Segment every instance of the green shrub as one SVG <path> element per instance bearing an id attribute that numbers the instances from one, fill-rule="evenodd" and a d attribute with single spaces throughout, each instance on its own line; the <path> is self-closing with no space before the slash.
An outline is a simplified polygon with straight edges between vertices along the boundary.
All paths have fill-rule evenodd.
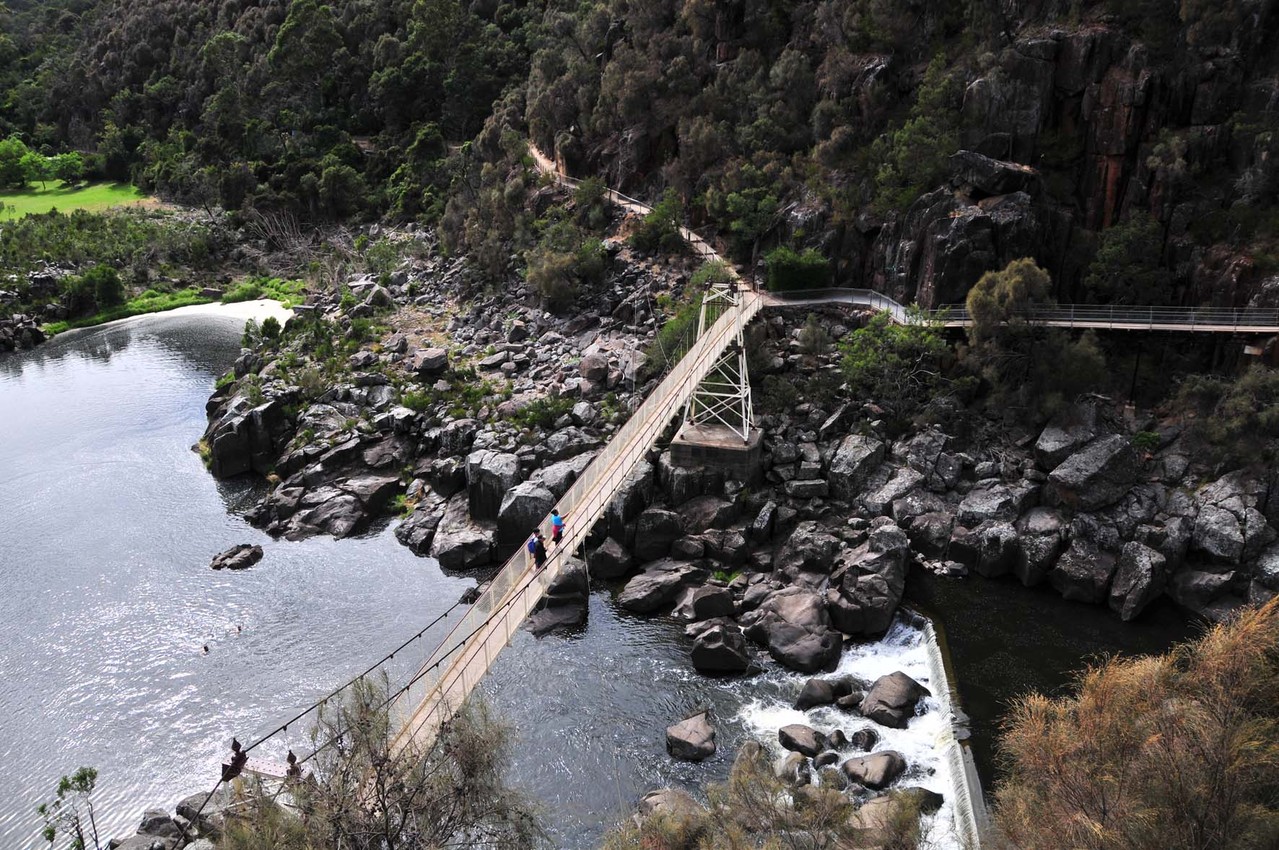
<path id="1" fill-rule="evenodd" d="M 235 383 L 236 379 L 233 371 L 228 370 L 228 371 L 218 378 L 215 384 L 215 390 L 221 390 Z"/>
<path id="2" fill-rule="evenodd" d="M 228 304 L 261 299 L 269 299 L 279 301 L 286 307 L 292 307 L 304 298 L 304 283 L 299 280 L 283 280 L 278 278 L 258 277 L 250 277 L 240 282 L 222 296 L 221 301 Z"/>
<path id="3" fill-rule="evenodd" d="M 268 316 L 261 323 L 260 328 L 262 337 L 267 340 L 277 340 L 281 334 L 281 325 L 277 318 L 273 316 Z"/>
<path id="4" fill-rule="evenodd" d="M 1158 433 L 1147 431 L 1140 431 L 1133 435 L 1131 442 L 1134 447 L 1143 452 L 1154 452 L 1159 448 L 1160 442 L 1160 437 Z"/>
<path id="5" fill-rule="evenodd" d="M 700 298 L 687 300 L 680 304 L 674 315 L 663 324 L 653 341 L 646 350 L 645 373 L 650 376 L 663 373 L 671 366 L 679 361 L 696 339 L 701 303 Z"/>
<path id="6" fill-rule="evenodd" d="M 766 254 L 766 285 L 770 291 L 791 291 L 823 288 L 829 284 L 830 274 L 829 261 L 814 249 L 807 249 L 801 254 L 786 246 L 781 246 Z"/>
<path id="7" fill-rule="evenodd" d="M 520 427 L 538 427 L 549 430 L 559 418 L 567 414 L 571 410 L 573 403 L 571 399 L 563 396 L 555 397 L 543 396 L 520 408 L 509 420 Z"/>
<path id="8" fill-rule="evenodd" d="M 683 250 L 684 245 L 680 232 L 683 210 L 678 194 L 672 189 L 667 189 L 661 200 L 641 222 L 630 237 L 631 244 L 640 251 L 653 252 L 677 253 Z"/>
<path id="9" fill-rule="evenodd" d="M 124 288 L 117 271 L 109 265 L 99 264 L 91 269 L 83 275 L 86 286 L 91 287 L 96 304 L 100 310 L 120 305 L 124 300 Z"/>

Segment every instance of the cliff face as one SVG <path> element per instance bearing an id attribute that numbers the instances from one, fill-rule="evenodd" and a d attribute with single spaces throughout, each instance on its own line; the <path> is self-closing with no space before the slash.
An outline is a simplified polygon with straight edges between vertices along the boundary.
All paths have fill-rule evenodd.
<path id="1" fill-rule="evenodd" d="M 1046 192 L 1043 180 L 1028 180 L 1015 191 L 999 192 L 1011 186 L 964 168 L 965 157 L 953 158 L 952 184 L 919 197 L 903 215 L 890 218 L 870 239 L 852 240 L 853 271 L 875 288 L 931 306 L 960 300 L 979 274 L 1021 256 L 1033 256 L 1060 280 L 1058 298 L 1079 299 L 1078 282 L 1094 248 L 1096 233 L 1137 212 L 1148 211 L 1165 227 L 1167 256 L 1182 280 L 1186 303 L 1240 306 L 1259 293 L 1263 279 L 1243 252 L 1205 250 L 1189 232 L 1194 218 L 1235 204 L 1272 204 L 1279 181 L 1279 141 L 1272 130 L 1279 126 L 1279 86 L 1239 50 L 1219 49 L 1188 65 L 1155 65 L 1147 51 L 1115 30 L 1097 26 L 1072 31 L 1055 30 L 1018 41 L 1003 50 L 990 70 L 968 83 L 964 91 L 962 144 L 968 151 L 1034 167 L 1055 180 L 1057 192 Z M 1072 139 L 1074 151 L 1066 163 L 1044 148 Z M 1217 175 L 1214 186 L 1189 185 L 1187 175 Z M 1174 159 L 1165 164 L 1155 152 L 1162 136 Z M 1251 126 L 1239 116 L 1256 116 Z"/>
<path id="2" fill-rule="evenodd" d="M 527 116 L 534 139 L 557 148 L 571 165 L 642 193 L 677 188 L 694 221 L 716 227 L 742 258 L 780 241 L 819 245 L 835 260 L 840 284 L 867 286 L 929 306 L 961 300 L 982 272 L 1029 254 L 1053 273 L 1059 300 L 1086 300 L 1083 279 L 1106 229 L 1135 218 L 1151 216 L 1160 224 L 1160 263 L 1172 278 L 1171 302 L 1242 306 L 1259 295 L 1275 262 L 1279 140 L 1279 3 L 1269 0 L 1181 5 L 1145 0 L 1139 3 L 1013 4 L 958 4 L 953 15 L 921 3 L 901 4 L 888 14 L 871 2 L 779 4 L 765 22 L 751 6 L 703 9 L 701 4 L 613 4 L 609 24 L 579 22 L 573 37 L 589 64 L 554 46 L 543 51 L 530 79 Z M 923 66 L 939 55 L 949 95 Z M 661 8 L 652 19 L 636 14 L 641 5 Z"/>

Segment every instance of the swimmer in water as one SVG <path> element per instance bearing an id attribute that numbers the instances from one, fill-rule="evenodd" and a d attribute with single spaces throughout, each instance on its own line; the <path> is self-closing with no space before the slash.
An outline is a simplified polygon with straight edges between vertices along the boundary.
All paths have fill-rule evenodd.
<path id="1" fill-rule="evenodd" d="M 209 652 L 209 647 L 207 643 L 203 645 L 202 650 L 202 654 L 206 656 Z"/>

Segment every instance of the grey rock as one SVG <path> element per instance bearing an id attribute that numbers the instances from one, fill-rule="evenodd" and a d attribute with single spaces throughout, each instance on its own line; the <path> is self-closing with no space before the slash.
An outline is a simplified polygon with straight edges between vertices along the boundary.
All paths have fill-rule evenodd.
<path id="1" fill-rule="evenodd" d="M 878 440 L 860 435 L 849 435 L 842 440 L 831 458 L 827 474 L 831 495 L 842 500 L 850 501 L 860 496 L 871 471 L 883 461 L 885 450 L 884 444 Z"/>
<path id="2" fill-rule="evenodd" d="M 641 561 L 650 561 L 664 556 L 669 553 L 671 544 L 683 534 L 683 526 L 679 515 L 671 511 L 657 508 L 649 508 L 640 513 L 636 521 L 634 552 L 636 558 Z"/>
<path id="3" fill-rule="evenodd" d="M 863 503 L 869 512 L 878 516 L 886 513 L 894 501 L 898 500 L 923 483 L 925 478 L 921 473 L 909 467 L 905 467 L 896 471 L 889 480 L 869 495 L 863 498 Z"/>
<path id="4" fill-rule="evenodd" d="M 642 798 L 637 808 L 641 820 L 657 815 L 662 815 L 677 818 L 691 817 L 704 809 L 689 793 L 679 789 L 666 788 L 650 792 Z"/>
<path id="5" fill-rule="evenodd" d="M 960 504 L 956 516 L 957 521 L 962 525 L 973 528 L 986 521 L 1014 521 L 1030 508 L 1036 495 L 1036 488 L 1024 485 L 996 484 L 992 486 L 975 488 L 966 495 Z"/>
<path id="6" fill-rule="evenodd" d="M 255 564 L 263 558 L 263 550 L 260 545 L 248 544 L 238 544 L 215 556 L 212 560 L 210 567 L 215 570 L 226 569 L 236 570 L 245 569 Z"/>
<path id="7" fill-rule="evenodd" d="M 1138 542 L 1128 542 L 1121 550 L 1109 596 L 1109 607 L 1120 614 L 1121 619 L 1129 621 L 1138 616 L 1145 607 L 1162 593 L 1166 584 L 1165 558 L 1158 552 Z"/>
<path id="8" fill-rule="evenodd" d="M 1076 536 L 1067 550 L 1059 559 L 1049 575 L 1052 585 L 1065 599 L 1093 603 L 1099 603 L 1106 599 L 1110 581 L 1116 569 L 1116 557 L 1111 553 L 1103 550 L 1087 539 Z"/>
<path id="9" fill-rule="evenodd" d="M 520 460 L 516 454 L 498 452 L 488 449 L 481 449 L 471 453 L 466 460 L 466 472 L 469 512 L 473 519 L 494 520 L 498 517 L 502 503 L 508 491 L 521 481 Z"/>
<path id="10" fill-rule="evenodd" d="M 420 378 L 427 379 L 435 377 L 447 370 L 449 363 L 448 353 L 446 349 L 433 347 L 416 351 L 413 355 L 410 362 L 413 372 Z"/>
<path id="11" fill-rule="evenodd" d="M 1034 447 L 1036 462 L 1043 471 L 1050 471 L 1067 459 L 1070 455 L 1097 435 L 1097 411 L 1095 406 L 1088 404 L 1076 404 L 1070 406 L 1054 417 L 1041 433 Z"/>
<path id="12" fill-rule="evenodd" d="M 702 761 L 716 752 L 715 731 L 705 711 L 666 728 L 666 747 L 671 756 L 678 759 L 690 761 Z"/>
<path id="13" fill-rule="evenodd" d="M 523 544 L 555 506 L 556 497 L 550 490 L 529 481 L 514 485 L 503 497 L 497 516 L 497 542 L 500 547 L 506 548 Z"/>
<path id="14" fill-rule="evenodd" d="M 1205 613 L 1213 603 L 1222 598 L 1228 591 L 1235 578 L 1235 573 L 1231 571 L 1216 572 L 1207 570 L 1191 569 L 1182 569 L 1172 576 L 1167 589 L 1170 596 L 1180 605 L 1197 613 Z"/>
<path id="15" fill-rule="evenodd" d="M 875 681 L 863 699 L 859 709 L 862 715 L 882 725 L 892 728 L 906 728 L 909 719 L 914 716 L 917 704 L 922 697 L 932 695 L 929 690 L 904 673 L 899 671 L 879 678 Z"/>
<path id="16" fill-rule="evenodd" d="M 826 679 L 817 677 L 807 680 L 794 704 L 795 709 L 803 711 L 816 706 L 830 705 L 835 702 L 836 697 L 832 683 Z"/>
<path id="17" fill-rule="evenodd" d="M 633 563 L 630 553 L 616 541 L 611 538 L 606 538 L 604 542 L 590 553 L 587 559 L 588 567 L 592 576 L 604 580 L 612 580 L 620 578 L 629 573 Z"/>
<path id="18" fill-rule="evenodd" d="M 397 539 L 418 556 L 427 556 L 430 552 L 434 537 L 442 517 L 442 512 L 438 508 L 420 505 L 407 518 L 396 527 L 394 532 Z"/>
<path id="19" fill-rule="evenodd" d="M 1060 512 L 1051 508 L 1037 507 L 1032 509 L 1016 523 L 1018 534 L 1018 552 L 1014 572 L 1025 587 L 1037 585 L 1045 579 L 1055 564 L 1064 546 L 1066 523 Z"/>
<path id="20" fill-rule="evenodd" d="M 840 547 L 840 541 L 821 527 L 817 522 L 807 521 L 797 525 L 778 552 L 775 561 L 775 568 L 780 572 L 794 578 L 798 572 L 830 573 L 835 567 L 834 558 Z"/>
<path id="21" fill-rule="evenodd" d="M 751 656 L 741 629 L 733 623 L 717 622 L 699 631 L 693 639 L 691 651 L 691 660 L 694 667 L 698 672 L 707 675 L 730 675 L 745 672 L 751 665 Z"/>
<path id="22" fill-rule="evenodd" d="M 907 765 L 905 759 L 899 752 L 889 750 L 850 759 L 841 766 L 841 770 L 851 781 L 873 790 L 881 790 L 892 784 L 905 770 Z"/>
<path id="23" fill-rule="evenodd" d="M 790 785 L 801 787 L 809 785 L 811 781 L 811 768 L 807 757 L 800 752 L 790 752 L 789 754 L 777 760 L 773 767 L 775 775 L 784 782 Z"/>
<path id="24" fill-rule="evenodd" d="M 685 585 L 704 578 L 706 573 L 689 565 L 667 560 L 647 564 L 643 572 L 629 580 L 617 598 L 618 604 L 625 609 L 639 613 L 649 613 L 671 603 L 680 589 Z"/>
<path id="25" fill-rule="evenodd" d="M 781 728 L 778 733 L 779 742 L 784 749 L 809 757 L 814 757 L 826 747 L 826 737 L 820 732 L 807 725 L 799 724 L 790 724 Z"/>
<path id="26" fill-rule="evenodd" d="M 438 560 L 442 569 L 456 571 L 470 570 L 490 564 L 493 559 L 493 532 L 476 525 L 462 525 L 452 526 L 445 522 L 443 531 L 437 530 L 430 548 L 430 556 Z"/>
<path id="27" fill-rule="evenodd" d="M 1046 492 L 1052 502 L 1085 512 L 1095 510 L 1117 502 L 1137 480 L 1141 472 L 1141 460 L 1128 438 L 1122 435 L 1108 435 L 1096 439 L 1071 455 L 1051 472 Z"/>

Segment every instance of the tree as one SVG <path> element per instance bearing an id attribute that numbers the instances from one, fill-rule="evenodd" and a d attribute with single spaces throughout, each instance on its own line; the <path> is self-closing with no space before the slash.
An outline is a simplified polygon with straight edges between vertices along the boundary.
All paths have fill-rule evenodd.
<path id="1" fill-rule="evenodd" d="M 903 430 L 914 417 L 929 406 L 950 395 L 955 388 L 942 369 L 948 350 L 939 325 L 915 314 L 907 324 L 897 325 L 887 312 L 879 312 L 863 327 L 847 335 L 838 345 L 842 354 L 841 368 L 853 396 L 871 401 L 885 411 L 885 419 L 891 431 Z"/>
<path id="2" fill-rule="evenodd" d="M 22 188 L 26 186 L 28 178 L 23 162 L 24 158 L 29 152 L 25 143 L 16 136 L 10 136 L 0 141 L 0 187 L 9 188 Z"/>
<path id="3" fill-rule="evenodd" d="M 987 272 L 969 292 L 965 306 L 972 321 L 967 331 L 969 343 L 963 361 L 989 385 L 991 405 L 1007 413 L 1029 410 L 1032 414 L 1047 418 L 1083 391 L 1099 388 L 1108 377 L 1104 356 L 1094 332 L 1088 331 L 1075 340 L 1067 332 L 1035 324 L 1030 312 L 1035 305 L 1050 303 L 1051 277 L 1028 257 L 1010 262 L 1003 270 Z"/>
<path id="4" fill-rule="evenodd" d="M 1006 847 L 1018 850 L 1054 850 L 1067 847 L 1094 850 L 1164 850 L 1170 848 L 1249 850 L 1279 846 L 1279 800 L 1275 793 L 1279 764 L 1279 599 L 1214 627 L 1202 637 L 1155 657 L 1106 660 L 1079 675 L 1074 693 L 1055 698 L 1034 694 L 1015 702 L 999 742 L 1007 772 L 996 791 L 996 819 Z"/>
<path id="5" fill-rule="evenodd" d="M 961 84 L 959 78 L 947 70 L 943 54 L 938 54 L 929 65 L 921 82 L 908 118 L 901 126 L 876 142 L 871 160 L 880 163 L 875 178 L 876 192 L 874 206 L 880 214 L 905 209 L 922 193 L 945 177 L 949 157 L 959 147 Z"/>
<path id="6" fill-rule="evenodd" d="M 43 836 L 52 846 L 60 833 L 68 837 L 67 850 L 100 850 L 101 846 L 96 825 L 95 812 L 91 796 L 96 787 L 97 771 L 91 767 L 82 767 L 69 777 L 64 775 L 60 781 L 53 801 L 39 806 L 37 810 L 44 822 Z"/>
<path id="7" fill-rule="evenodd" d="M 24 175 L 24 182 L 40 182 L 42 190 L 46 188 L 46 184 L 50 174 L 50 159 L 35 151 L 29 150 L 21 157 L 20 166 Z"/>
<path id="8" fill-rule="evenodd" d="M 1019 325 L 1027 323 L 1027 314 L 1034 305 L 1050 302 L 1051 277 L 1029 257 L 1011 261 L 1003 270 L 985 273 L 967 295 L 966 308 L 972 322 L 968 329 L 969 342 L 974 345 L 998 336 L 1003 328 L 1010 324 Z"/>
<path id="9" fill-rule="evenodd" d="M 1195 416 L 1190 429 L 1208 444 L 1215 453 L 1228 460 L 1273 462 L 1279 455 L 1279 371 L 1255 364 L 1237 380 L 1217 376 L 1193 375 L 1186 378 L 1178 388 L 1173 405 L 1177 410 L 1191 413 Z"/>
<path id="10" fill-rule="evenodd" d="M 72 186 L 79 183 L 84 177 L 85 169 L 85 163 L 81 154 L 73 151 L 56 155 L 51 160 L 51 173 L 54 178 L 59 180 L 68 186 Z"/>
<path id="11" fill-rule="evenodd" d="M 1156 219 L 1149 215 L 1139 214 L 1102 232 L 1100 245 L 1084 282 L 1091 296 L 1102 303 L 1141 305 L 1166 305 L 1171 297 L 1172 277 L 1163 260 L 1163 229 Z"/>
<path id="12" fill-rule="evenodd" d="M 411 743 L 399 750 L 391 744 L 393 724 L 386 706 L 386 681 L 360 680 L 335 707 L 322 709 L 312 734 L 317 744 L 336 740 L 340 743 L 322 748 L 307 766 L 314 776 L 293 791 L 304 817 L 300 821 L 282 816 L 272 801 L 260 797 L 244 819 L 232 823 L 220 845 L 225 850 L 263 850 L 287 847 L 297 850 L 328 850 L 335 847 L 370 850 L 435 850 L 442 847 L 482 846 L 502 850 L 522 850 L 541 845 L 544 837 L 527 798 L 505 785 L 504 773 L 509 752 L 508 732 L 481 703 L 470 701 L 444 726 L 429 746 Z"/>

